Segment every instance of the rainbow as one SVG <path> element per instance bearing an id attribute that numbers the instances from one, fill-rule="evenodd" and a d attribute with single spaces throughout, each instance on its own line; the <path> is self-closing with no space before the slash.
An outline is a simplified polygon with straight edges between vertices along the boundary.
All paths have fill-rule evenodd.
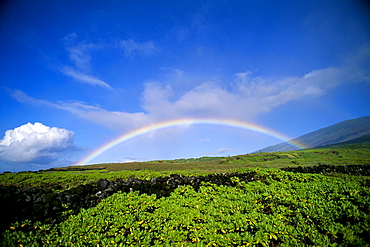
<path id="1" fill-rule="evenodd" d="M 91 161 L 105 152 L 122 143 L 134 138 L 151 132 L 174 127 L 198 124 L 222 125 L 231 127 L 240 128 L 248 130 L 253 131 L 267 135 L 288 143 L 300 149 L 306 148 L 301 144 L 293 141 L 288 137 L 259 125 L 254 124 L 240 121 L 236 120 L 226 119 L 208 119 L 186 118 L 181 118 L 183 119 L 169 120 L 152 124 L 132 131 L 124 134 L 114 139 L 103 145 L 88 155 L 77 163 L 78 165 L 85 164 L 89 164 Z"/>

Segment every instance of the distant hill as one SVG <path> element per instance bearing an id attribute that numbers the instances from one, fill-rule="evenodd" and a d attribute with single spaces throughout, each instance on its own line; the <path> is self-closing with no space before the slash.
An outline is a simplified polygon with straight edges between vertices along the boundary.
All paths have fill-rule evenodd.
<path id="1" fill-rule="evenodd" d="M 367 135 L 370 135 L 370 116 L 344 121 L 318 130 L 304 135 L 299 137 L 292 140 L 293 142 L 297 142 L 303 144 L 306 148 L 311 148 L 336 144 L 346 142 L 360 138 L 360 139 L 356 141 L 362 141 L 361 137 L 366 138 Z M 297 148 L 293 146 L 286 142 L 270 146 L 258 151 L 265 152 L 288 151 L 297 150 Z"/>
<path id="2" fill-rule="evenodd" d="M 348 141 L 342 142 L 337 143 L 328 145 L 320 146 L 316 147 L 319 148 L 335 148 L 345 146 L 347 146 L 352 145 L 350 146 L 356 145 L 357 148 L 359 146 L 356 144 L 363 144 L 370 143 L 370 135 L 366 135 Z"/>

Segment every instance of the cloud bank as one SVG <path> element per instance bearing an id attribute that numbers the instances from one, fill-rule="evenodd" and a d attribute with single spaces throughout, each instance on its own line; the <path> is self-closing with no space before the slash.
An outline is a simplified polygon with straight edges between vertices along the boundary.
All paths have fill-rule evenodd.
<path id="1" fill-rule="evenodd" d="M 368 73 L 368 63 L 370 55 L 370 45 L 361 47 L 361 52 L 354 53 L 346 58 L 341 66 L 324 68 L 311 71 L 301 76 L 269 77 L 263 76 L 255 76 L 249 71 L 234 74 L 234 78 L 229 81 L 209 80 L 200 80 L 191 87 L 184 88 L 180 82 L 187 82 L 194 77 L 183 72 L 172 74 L 170 78 L 174 83 L 168 80 L 168 76 L 165 80 L 145 82 L 145 88 L 141 96 L 141 111 L 134 112 L 112 111 L 97 105 L 92 105 L 79 101 L 65 101 L 51 102 L 46 100 L 34 98 L 19 90 L 13 91 L 12 96 L 20 102 L 47 106 L 67 111 L 80 117 L 109 128 L 118 132 L 129 131 L 151 124 L 172 119 L 185 118 L 229 118 L 242 121 L 251 121 L 262 114 L 266 114 L 281 105 L 302 100 L 308 97 L 321 97 L 332 89 L 344 84 L 361 83 L 370 83 L 370 77 Z M 152 49 L 150 44 L 136 44 L 129 40 L 126 44 L 127 52 L 138 50 Z M 102 87 L 104 82 L 97 81 Z"/>
<path id="2" fill-rule="evenodd" d="M 268 113 L 280 105 L 300 100 L 306 97 L 319 97 L 325 95 L 327 91 L 340 85 L 350 83 L 370 82 L 370 78 L 365 70 L 358 66 L 347 65 L 342 67 L 331 67 L 312 71 L 302 76 L 276 78 L 260 77 L 254 77 L 251 72 L 236 73 L 233 80 L 228 83 L 219 83 L 211 81 L 201 83 L 190 89 L 180 93 L 170 84 L 165 84 L 158 82 L 149 82 L 145 84 L 145 89 L 142 95 L 142 111 L 133 113 L 118 111 L 110 111 L 99 106 L 94 106 L 81 102 L 51 102 L 34 98 L 18 90 L 13 92 L 13 97 L 22 102 L 41 105 L 46 105 L 71 112 L 75 115 L 118 131 L 129 131 L 146 125 L 171 119 L 184 118 L 188 117 L 195 118 L 229 118 L 244 121 L 249 121 L 262 114 Z"/>
<path id="3" fill-rule="evenodd" d="M 6 131 L 4 138 L 0 140 L 0 161 L 15 163 L 25 162 L 32 163 L 45 163 L 53 161 L 56 161 L 63 152 L 74 149 L 73 140 L 74 133 L 72 131 L 60 128 L 46 126 L 38 122 L 33 123 L 28 123 L 14 129 Z"/>

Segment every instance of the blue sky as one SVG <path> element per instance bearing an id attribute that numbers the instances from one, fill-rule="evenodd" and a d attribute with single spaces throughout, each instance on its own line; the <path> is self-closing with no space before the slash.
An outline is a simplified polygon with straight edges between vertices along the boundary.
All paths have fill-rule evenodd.
<path id="1" fill-rule="evenodd" d="M 232 119 L 262 126 L 293 138 L 344 120 L 370 115 L 370 24 L 369 5 L 364 1 L 123 1 L 43 1 L 10 0 L 1 2 L 0 78 L 0 171 L 33 170 L 75 164 L 104 144 L 123 134 L 148 125 L 179 118 L 203 118 Z M 275 138 L 242 129 L 219 126 L 198 125 L 166 129 L 132 139 L 99 156 L 91 162 L 119 162 L 182 158 L 218 155 L 226 156 L 247 153 L 281 142 Z"/>

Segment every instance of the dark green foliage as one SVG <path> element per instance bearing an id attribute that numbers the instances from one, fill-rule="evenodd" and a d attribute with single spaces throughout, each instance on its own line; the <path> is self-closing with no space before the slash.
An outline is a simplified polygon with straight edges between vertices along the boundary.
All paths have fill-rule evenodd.
<path id="1" fill-rule="evenodd" d="M 237 178 L 233 179 L 237 186 L 232 187 L 205 183 L 197 190 L 189 186 L 179 187 L 168 197 L 158 198 L 154 195 L 141 194 L 137 192 L 127 193 L 117 193 L 99 203 L 96 207 L 81 211 L 78 215 L 72 215 L 65 221 L 55 225 L 29 221 L 14 224 L 4 235 L 3 245 L 10 246 L 148 246 L 302 246 L 310 245 L 317 246 L 339 245 L 346 246 L 367 246 L 369 237 L 370 218 L 369 214 L 370 200 L 370 192 L 365 182 L 369 180 L 353 177 L 334 178 L 311 174 L 297 174 L 276 170 L 260 170 L 257 175 L 257 181 L 246 183 Z"/>
<path id="2" fill-rule="evenodd" d="M 42 222 L 32 220 L 31 214 L 29 220 L 14 223 L 1 233 L 0 246 L 253 246 L 369 246 L 370 218 L 370 180 L 368 176 L 370 160 L 370 144 L 363 143 L 335 148 L 313 149 L 297 151 L 240 155 L 232 157 L 205 157 L 197 159 L 144 162 L 125 164 L 104 164 L 87 166 L 88 170 L 81 170 L 77 167 L 35 172 L 15 173 L 4 173 L 0 175 L 0 185 L 3 189 L 2 198 L 12 198 L 14 193 L 29 191 L 33 192 L 50 191 L 51 195 L 41 195 L 39 205 L 64 207 L 62 222 L 51 218 Z M 171 194 L 161 197 L 154 194 L 150 195 L 140 192 L 142 185 L 149 183 L 157 186 L 155 182 L 169 177 L 174 180 L 179 178 L 168 176 L 174 173 L 190 178 L 195 176 L 228 172 L 251 173 L 256 175 L 246 183 L 242 177 L 235 176 L 226 186 L 221 183 L 205 183 L 201 186 L 183 186 L 174 190 Z M 100 184 L 101 190 L 111 196 L 87 209 L 72 208 L 72 204 L 51 205 L 55 199 L 52 195 L 62 195 L 87 189 L 93 183 Z M 113 181 L 132 181 L 139 191 L 129 193 L 126 189 L 122 192 L 108 191 L 105 184 Z M 279 168 L 290 167 L 285 171 L 274 169 L 251 169 L 251 167 L 268 168 Z M 329 176 L 309 174 L 318 172 Z M 288 172 L 309 172 L 304 174 Z M 175 184 L 168 183 L 169 188 Z M 25 197 L 26 202 L 32 198 Z M 14 209 L 10 204 L 8 210 Z"/>

